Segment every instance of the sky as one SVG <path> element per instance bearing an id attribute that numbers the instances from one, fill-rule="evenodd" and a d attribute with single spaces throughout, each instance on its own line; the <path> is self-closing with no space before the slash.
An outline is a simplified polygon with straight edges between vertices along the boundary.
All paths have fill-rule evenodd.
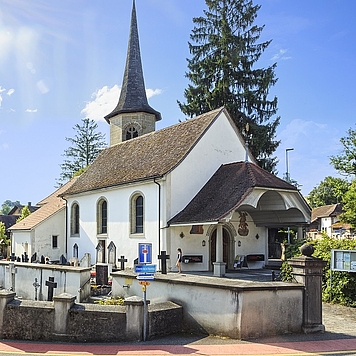
<path id="1" fill-rule="evenodd" d="M 74 126 L 87 117 L 97 121 L 99 130 L 109 143 L 109 126 L 103 118 L 117 105 L 125 65 L 132 4 L 132 0 L 0 0 L 0 206 L 6 200 L 35 204 L 53 192 L 61 171 L 60 165 L 64 160 L 63 154 L 70 144 L 66 138 L 75 136 Z M 254 0 L 261 6 L 255 24 L 265 26 L 259 41 L 273 40 L 256 65 L 261 68 L 277 63 L 275 73 L 278 81 L 270 91 L 270 99 L 277 95 L 280 120 L 276 139 L 282 141 L 274 156 L 278 157 L 277 176 L 282 177 L 288 171 L 292 179 L 298 182 L 302 194 L 306 195 L 327 176 L 340 177 L 330 164 L 330 156 L 341 154 L 340 138 L 345 136 L 349 128 L 355 129 L 354 105 L 356 97 L 356 23 L 354 19 L 356 12 L 356 0 Z M 193 28 L 193 18 L 201 16 L 206 8 L 205 0 L 136 0 L 136 7 L 144 76 L 150 105 L 163 115 L 156 129 L 167 127 L 185 119 L 178 106 L 177 101 L 185 102 L 184 89 L 190 84 L 186 78 L 189 36 Z"/>

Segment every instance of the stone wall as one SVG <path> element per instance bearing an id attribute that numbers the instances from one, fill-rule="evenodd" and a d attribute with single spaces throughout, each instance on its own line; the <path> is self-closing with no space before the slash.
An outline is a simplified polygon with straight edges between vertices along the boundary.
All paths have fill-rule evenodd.
<path id="1" fill-rule="evenodd" d="M 0 320 L 2 320 L 0 337 L 4 339 L 85 342 L 115 342 L 132 340 L 141 341 L 135 335 L 142 335 L 143 324 L 136 320 L 131 320 L 127 315 L 127 306 L 109 306 L 85 303 L 76 304 L 72 302 L 74 298 L 67 295 L 59 296 L 53 302 L 25 301 L 14 299 L 15 293 L 0 290 Z M 182 308 L 174 303 L 170 302 L 149 305 L 147 321 L 147 339 L 162 335 L 176 333 L 182 331 Z M 137 327 L 134 337 L 128 331 Z M 65 305 L 69 303 L 70 307 L 67 311 Z M 142 308 L 137 312 L 142 315 Z M 137 307 L 142 307 L 143 303 Z"/>
<path id="2" fill-rule="evenodd" d="M 183 307 L 183 329 L 188 332 L 203 332 L 210 334 L 219 335 L 236 339 L 246 339 L 258 337 L 264 337 L 288 333 L 298 333 L 302 332 L 303 316 L 303 295 L 304 289 L 303 285 L 295 283 L 271 282 L 255 282 L 224 278 L 214 278 L 205 276 L 171 273 L 165 275 L 157 273 L 153 282 L 147 288 L 147 297 L 153 303 L 160 303 L 170 300 Z M 121 296 L 140 295 L 141 286 L 136 279 L 136 274 L 127 270 L 112 273 L 112 290 L 113 296 Z"/>

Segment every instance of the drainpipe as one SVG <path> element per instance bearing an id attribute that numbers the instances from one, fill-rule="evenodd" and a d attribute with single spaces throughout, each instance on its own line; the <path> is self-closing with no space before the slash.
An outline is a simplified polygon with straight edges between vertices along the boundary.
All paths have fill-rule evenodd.
<path id="1" fill-rule="evenodd" d="M 61 198 L 65 201 L 65 254 L 67 259 L 68 257 L 68 224 L 68 212 L 67 207 L 68 209 L 68 204 L 67 199 L 62 196 Z"/>
<path id="2" fill-rule="evenodd" d="M 161 252 L 161 231 L 160 227 L 161 213 L 161 186 L 156 180 L 156 178 L 154 178 L 154 183 L 158 185 L 158 254 L 162 253 Z M 159 260 L 160 262 L 161 265 L 161 260 Z"/>

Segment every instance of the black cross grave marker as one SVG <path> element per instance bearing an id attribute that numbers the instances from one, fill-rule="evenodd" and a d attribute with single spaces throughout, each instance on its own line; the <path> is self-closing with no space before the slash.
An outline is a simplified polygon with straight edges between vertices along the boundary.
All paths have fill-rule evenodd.
<path id="1" fill-rule="evenodd" d="M 125 268 L 125 262 L 129 261 L 124 257 L 126 256 L 121 256 L 118 260 L 119 263 L 120 261 L 120 270 L 124 270 Z"/>
<path id="2" fill-rule="evenodd" d="M 47 281 L 46 280 L 45 285 L 48 286 L 48 301 L 52 301 L 53 299 L 53 293 L 55 288 L 57 288 L 57 284 L 58 283 L 54 282 L 54 277 L 49 277 L 49 281 Z"/>
<path id="3" fill-rule="evenodd" d="M 166 251 L 161 251 L 161 253 L 162 254 L 158 255 L 158 259 L 162 260 L 161 261 L 161 273 L 163 274 L 167 274 L 167 259 L 170 259 L 170 256 L 166 254 Z"/>

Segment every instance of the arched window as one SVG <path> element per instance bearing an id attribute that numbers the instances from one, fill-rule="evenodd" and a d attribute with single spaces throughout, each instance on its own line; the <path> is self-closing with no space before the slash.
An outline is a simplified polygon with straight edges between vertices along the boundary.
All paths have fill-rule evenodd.
<path id="1" fill-rule="evenodd" d="M 142 195 L 141 194 L 137 194 L 132 197 L 131 204 L 131 233 L 136 234 L 142 234 L 144 231 L 144 199 Z"/>
<path id="2" fill-rule="evenodd" d="M 133 126 L 129 126 L 126 131 L 126 140 L 130 140 L 130 139 L 138 137 L 138 133 L 137 129 Z"/>
<path id="3" fill-rule="evenodd" d="M 79 234 L 80 229 L 79 228 L 79 205 L 76 203 L 74 203 L 71 208 L 71 236 L 78 236 Z"/>
<path id="4" fill-rule="evenodd" d="M 100 234 L 107 234 L 107 202 L 105 199 L 101 199 L 98 203 L 97 208 L 97 233 Z"/>

